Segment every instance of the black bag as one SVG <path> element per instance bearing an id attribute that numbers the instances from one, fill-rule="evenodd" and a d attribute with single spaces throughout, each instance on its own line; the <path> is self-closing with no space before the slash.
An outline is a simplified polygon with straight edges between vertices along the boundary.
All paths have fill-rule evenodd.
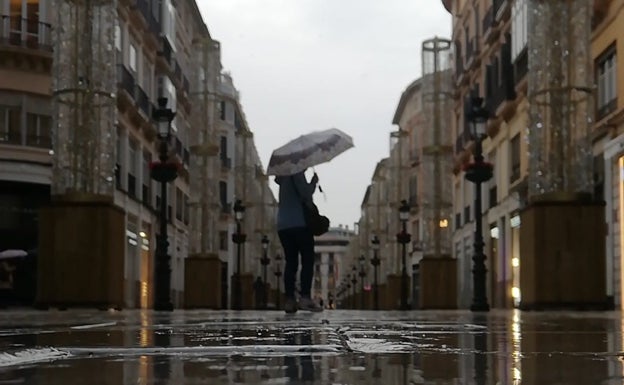
<path id="1" fill-rule="evenodd" d="M 323 234 L 327 232 L 329 228 L 330 222 L 329 218 L 320 214 L 317 206 L 313 203 L 310 205 L 313 207 L 309 207 L 309 205 L 304 202 L 302 202 L 304 218 L 308 227 L 311 231 L 313 235 L 318 236 Z"/>
<path id="2" fill-rule="evenodd" d="M 291 177 L 291 181 L 295 190 L 297 194 L 300 198 L 303 210 L 304 218 L 307 226 L 315 237 L 326 233 L 329 229 L 330 221 L 328 217 L 321 215 L 319 211 L 317 206 L 312 202 L 306 202 L 301 195 L 298 190 L 293 179 Z"/>

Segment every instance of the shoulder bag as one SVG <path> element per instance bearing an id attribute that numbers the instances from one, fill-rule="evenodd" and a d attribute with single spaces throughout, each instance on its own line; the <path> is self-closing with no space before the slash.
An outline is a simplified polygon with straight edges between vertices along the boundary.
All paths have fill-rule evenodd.
<path id="1" fill-rule="evenodd" d="M 293 180 L 291 176 L 291 182 L 296 192 L 300 199 L 302 205 L 304 217 L 307 226 L 315 237 L 323 234 L 327 232 L 329 228 L 330 222 L 329 218 L 320 214 L 317 206 L 313 202 L 309 202 L 305 201 L 296 186 L 294 179 Z"/>

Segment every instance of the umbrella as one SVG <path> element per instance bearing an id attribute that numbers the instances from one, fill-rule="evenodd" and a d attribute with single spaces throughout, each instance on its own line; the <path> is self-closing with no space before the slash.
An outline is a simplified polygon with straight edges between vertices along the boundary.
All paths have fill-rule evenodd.
<path id="1" fill-rule="evenodd" d="M 354 146 L 352 138 L 341 130 L 334 128 L 326 130 L 313 132 L 299 137 L 293 140 L 273 151 L 267 169 L 267 174 L 276 176 L 291 175 L 306 170 L 306 169 L 329 161 L 350 148 Z"/>
<path id="2" fill-rule="evenodd" d="M 28 255 L 27 251 L 16 249 L 10 249 L 0 252 L 0 260 L 3 259 L 7 259 L 20 257 L 24 257 Z"/>

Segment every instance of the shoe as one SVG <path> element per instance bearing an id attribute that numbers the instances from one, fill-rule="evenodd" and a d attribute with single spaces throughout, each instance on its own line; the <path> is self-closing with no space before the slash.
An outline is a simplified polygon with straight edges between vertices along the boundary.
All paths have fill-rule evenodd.
<path id="1" fill-rule="evenodd" d="M 305 310 L 313 312 L 322 312 L 323 308 L 310 298 L 308 298 L 302 297 L 299 302 L 299 309 L 301 310 Z"/>
<path id="2" fill-rule="evenodd" d="M 293 298 L 287 298 L 284 305 L 284 309 L 287 314 L 289 314 L 296 313 L 298 309 L 298 305 L 296 300 Z"/>

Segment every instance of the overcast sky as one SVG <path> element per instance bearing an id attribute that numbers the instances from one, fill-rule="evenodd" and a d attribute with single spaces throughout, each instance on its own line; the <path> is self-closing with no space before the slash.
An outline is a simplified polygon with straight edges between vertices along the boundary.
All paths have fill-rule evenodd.
<path id="1" fill-rule="evenodd" d="M 355 147 L 329 163 L 316 168 L 324 194 L 316 193 L 315 200 L 321 212 L 330 217 L 333 226 L 348 225 L 351 229 L 360 216 L 360 206 L 376 164 L 389 153 L 389 133 L 399 127 L 392 126 L 392 119 L 402 92 L 410 83 L 421 75 L 421 41 L 437 36 L 451 38 L 451 18 L 439 0 L 196 0 L 213 38 L 221 42 L 223 68 L 232 74 L 249 126 L 255 134 L 255 141 L 265 170 L 273 149 L 304 133 L 334 127 L 341 129 L 354 137 Z"/>

